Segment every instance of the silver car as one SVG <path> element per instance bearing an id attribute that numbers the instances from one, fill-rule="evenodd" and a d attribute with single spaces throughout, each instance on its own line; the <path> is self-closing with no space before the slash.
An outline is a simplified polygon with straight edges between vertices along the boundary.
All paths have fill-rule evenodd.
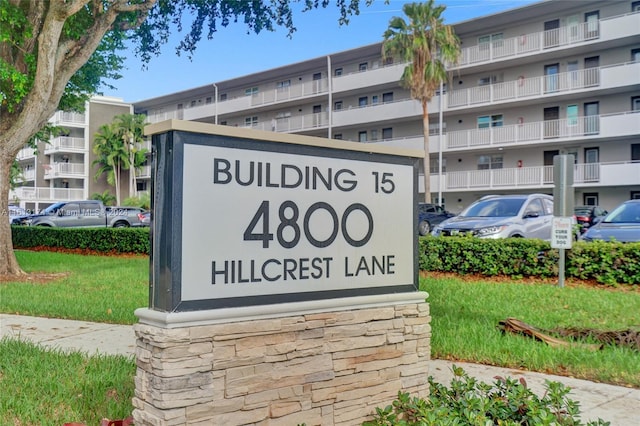
<path id="1" fill-rule="evenodd" d="M 537 238 L 550 241 L 552 233 L 553 211 L 553 197 L 545 194 L 526 194 L 522 195 L 492 195 L 484 197 L 473 203 L 457 216 L 444 221 L 435 227 L 432 233 L 433 236 L 458 236 L 469 235 L 484 238 L 491 238 L 495 239 L 512 237 L 527 238 Z"/>

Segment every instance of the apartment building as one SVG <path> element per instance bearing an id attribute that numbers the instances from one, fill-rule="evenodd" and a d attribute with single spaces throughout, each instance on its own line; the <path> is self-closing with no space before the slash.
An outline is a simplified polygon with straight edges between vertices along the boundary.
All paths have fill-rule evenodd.
<path id="1" fill-rule="evenodd" d="M 568 1 L 552 0 L 454 24 L 463 46 L 459 64 L 451 70 L 451 79 L 429 103 L 431 196 L 456 212 L 483 195 L 499 193 L 553 192 L 553 157 L 558 154 L 573 154 L 575 161 L 574 186 L 576 204 L 598 204 L 610 209 L 626 199 L 640 198 L 640 1 Z M 173 118 L 354 141 L 423 149 L 421 107 L 398 82 L 406 63 L 381 60 L 381 43 L 362 47 L 135 103 L 135 113 L 145 113 L 151 123 Z"/>
<path id="2" fill-rule="evenodd" d="M 65 130 L 62 134 L 53 138 L 47 143 L 39 142 L 37 151 L 27 146 L 20 151 L 17 158 L 21 171 L 16 188 L 10 192 L 9 201 L 31 211 L 38 211 L 58 201 L 69 200 L 82 200 L 90 198 L 94 193 L 102 193 L 107 190 L 114 194 L 114 188 L 107 184 L 105 175 L 97 180 L 94 178 L 98 167 L 91 165 L 96 158 L 93 152 L 93 141 L 101 125 L 111 123 L 116 115 L 132 113 L 134 108 L 119 98 L 97 96 L 92 98 L 86 103 L 84 113 L 58 111 L 48 122 Z M 121 194 L 123 198 L 129 197 L 128 170 L 121 177 Z M 150 166 L 137 173 L 143 178 L 140 189 L 145 190 L 150 176 Z"/>

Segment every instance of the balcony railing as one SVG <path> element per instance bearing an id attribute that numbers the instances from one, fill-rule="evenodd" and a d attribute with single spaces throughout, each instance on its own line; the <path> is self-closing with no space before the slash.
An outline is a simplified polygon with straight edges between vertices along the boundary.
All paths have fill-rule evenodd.
<path id="1" fill-rule="evenodd" d="M 85 114 L 73 112 L 59 111 L 54 114 L 54 115 L 50 120 L 51 123 L 55 125 L 68 124 L 81 125 L 85 124 Z"/>
<path id="2" fill-rule="evenodd" d="M 269 122 L 262 122 L 251 125 L 245 125 L 243 127 L 266 131 L 281 132 L 291 132 L 307 130 L 324 127 L 328 126 L 329 119 L 328 112 L 323 112 L 319 113 L 315 113 L 288 117 L 280 119 L 275 119 Z"/>
<path id="3" fill-rule="evenodd" d="M 327 93 L 328 91 L 328 78 L 321 78 L 323 79 L 314 80 L 300 84 L 293 84 L 285 87 L 277 88 L 273 90 L 262 91 L 256 94 L 251 96 L 251 102 L 252 106 L 256 106 L 295 99 Z"/>
<path id="4" fill-rule="evenodd" d="M 550 120 L 497 127 L 452 131 L 447 134 L 446 149 L 468 148 L 506 144 L 511 144 L 547 141 L 551 139 L 579 137 L 598 135 L 600 128 L 600 116 L 596 115 L 566 119 Z"/>
<path id="5" fill-rule="evenodd" d="M 553 174 L 553 166 L 539 166 L 533 167 L 476 170 L 447 172 L 445 176 L 445 190 L 453 190 L 490 189 L 521 188 L 540 188 L 554 185 Z M 601 163 L 575 164 L 574 173 L 574 184 L 592 184 L 601 182 Z M 640 163 L 636 169 L 640 170 Z"/>
<path id="6" fill-rule="evenodd" d="M 520 99 L 530 97 L 536 97 L 576 90 L 591 88 L 600 84 L 600 67 L 581 70 L 552 75 L 527 78 L 523 76 L 516 80 L 459 90 L 455 90 L 448 92 L 446 97 L 447 107 L 451 108 L 472 106 L 478 104 Z"/>
<path id="7" fill-rule="evenodd" d="M 51 140 L 49 144 L 46 145 L 45 150 L 45 154 L 51 154 L 57 152 L 83 152 L 87 150 L 85 138 L 71 137 L 58 137 Z"/>
<path id="8" fill-rule="evenodd" d="M 148 166 L 142 166 L 140 169 L 136 170 L 136 177 L 141 178 L 150 178 L 151 176 L 151 166 L 147 165 Z"/>
<path id="9" fill-rule="evenodd" d="M 36 174 L 34 169 L 29 169 L 31 170 L 22 170 L 21 173 L 16 179 L 17 182 L 26 182 L 35 180 Z"/>
<path id="10" fill-rule="evenodd" d="M 10 192 L 9 199 L 18 199 L 22 201 L 49 201 L 72 200 L 83 200 L 85 197 L 83 188 L 61 188 L 39 187 L 18 187 L 11 191 Z"/>
<path id="11" fill-rule="evenodd" d="M 462 49 L 458 64 L 462 66 L 497 60 L 541 51 L 546 49 L 564 46 L 596 39 L 600 36 L 599 22 L 588 22 L 545 31 L 527 34 L 511 38 L 491 41 Z"/>
<path id="12" fill-rule="evenodd" d="M 26 147 L 21 149 L 16 157 L 18 161 L 24 160 L 31 159 L 36 157 L 35 151 L 37 151 L 33 148 L 29 147 Z"/>
<path id="13" fill-rule="evenodd" d="M 55 163 L 47 165 L 48 164 L 43 165 L 45 173 L 44 174 L 45 179 L 49 179 L 61 177 L 85 177 L 85 167 L 83 163 Z"/>

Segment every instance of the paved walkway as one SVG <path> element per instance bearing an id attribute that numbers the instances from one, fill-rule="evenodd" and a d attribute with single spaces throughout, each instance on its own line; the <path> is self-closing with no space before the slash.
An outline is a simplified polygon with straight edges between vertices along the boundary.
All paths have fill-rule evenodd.
<path id="1" fill-rule="evenodd" d="M 515 379 L 524 378 L 529 388 L 538 395 L 543 395 L 546 380 L 564 383 L 572 389 L 568 397 L 580 403 L 581 418 L 584 423 L 600 418 L 610 422 L 612 426 L 640 426 L 640 390 L 591 382 L 562 376 L 548 375 L 533 372 L 482 365 L 456 362 L 455 365 L 463 368 L 470 376 L 486 383 L 493 383 L 495 376 L 510 377 Z M 65 350 L 85 352 L 89 354 L 105 354 L 133 356 L 135 348 L 135 337 L 132 327 L 128 326 L 67 320 L 0 314 L 0 337 L 8 336 L 36 342 L 44 346 Z M 453 376 L 451 367 L 454 363 L 442 360 L 432 360 L 429 375 L 434 377 L 435 381 L 448 387 Z"/>

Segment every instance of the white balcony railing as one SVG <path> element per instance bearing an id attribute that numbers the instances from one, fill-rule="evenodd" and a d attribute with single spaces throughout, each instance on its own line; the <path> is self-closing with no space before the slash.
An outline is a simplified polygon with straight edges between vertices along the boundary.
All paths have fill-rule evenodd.
<path id="1" fill-rule="evenodd" d="M 22 201 L 49 201 L 72 200 L 81 200 L 85 199 L 84 190 L 81 188 L 61 188 L 39 187 L 18 187 L 11 191 L 10 190 L 9 199 L 18 199 Z"/>
<path id="2" fill-rule="evenodd" d="M 462 66 L 497 60 L 540 51 L 546 49 L 564 46 L 596 39 L 600 36 L 599 22 L 587 22 L 546 31 L 526 34 L 511 38 L 491 41 L 462 49 L 458 64 Z"/>
<path id="3" fill-rule="evenodd" d="M 86 117 L 85 114 L 81 113 L 61 111 L 57 111 L 54 115 L 49 121 L 55 125 L 69 124 L 74 125 L 84 125 Z"/>
<path id="4" fill-rule="evenodd" d="M 551 139 L 579 137 L 598 135 L 600 130 L 600 115 L 578 117 L 571 119 L 550 120 L 497 127 L 493 127 L 449 132 L 446 137 L 446 149 L 471 148 L 494 145 L 542 142 Z"/>
<path id="5" fill-rule="evenodd" d="M 533 167 L 525 167 L 502 169 L 478 170 L 469 170 L 444 173 L 445 185 L 443 189 L 448 191 L 465 190 L 507 189 L 528 188 L 540 188 L 553 186 L 553 166 L 535 166 Z M 584 163 L 574 165 L 573 185 L 583 185 L 600 184 L 611 179 L 616 180 L 619 173 L 614 169 L 627 168 L 631 176 L 640 177 L 640 162 L 618 162 L 616 163 Z M 637 184 L 637 180 L 632 179 L 618 184 L 625 185 Z"/>
<path id="6" fill-rule="evenodd" d="M 142 166 L 140 169 L 136 170 L 136 177 L 141 178 L 150 178 L 151 176 L 151 166 L 147 165 L 146 166 Z"/>
<path id="7" fill-rule="evenodd" d="M 16 157 L 18 161 L 24 160 L 31 159 L 36 157 L 36 149 L 30 147 L 26 147 L 21 149 Z"/>
<path id="8" fill-rule="evenodd" d="M 83 163 L 53 163 L 55 164 L 44 165 L 44 175 L 45 179 L 49 179 L 61 177 L 85 177 L 85 167 Z"/>
<path id="9" fill-rule="evenodd" d="M 328 78 L 321 78 L 323 79 L 314 80 L 298 84 L 294 84 L 284 87 L 263 91 L 251 96 L 251 105 L 256 106 L 280 102 L 327 93 L 328 91 Z"/>
<path id="10" fill-rule="evenodd" d="M 57 152 L 83 152 L 87 151 L 86 142 L 84 138 L 72 137 L 68 137 L 64 136 L 62 137 L 57 137 L 51 140 L 49 144 L 46 145 L 45 150 L 45 154 L 51 154 Z"/>
<path id="11" fill-rule="evenodd" d="M 516 80 L 464 89 L 449 91 L 445 97 L 448 108 L 466 107 L 484 103 L 497 102 L 532 97 L 540 97 L 545 95 L 561 93 L 569 91 L 591 88 L 600 85 L 600 67 L 552 75 L 527 78 L 523 76 Z"/>

